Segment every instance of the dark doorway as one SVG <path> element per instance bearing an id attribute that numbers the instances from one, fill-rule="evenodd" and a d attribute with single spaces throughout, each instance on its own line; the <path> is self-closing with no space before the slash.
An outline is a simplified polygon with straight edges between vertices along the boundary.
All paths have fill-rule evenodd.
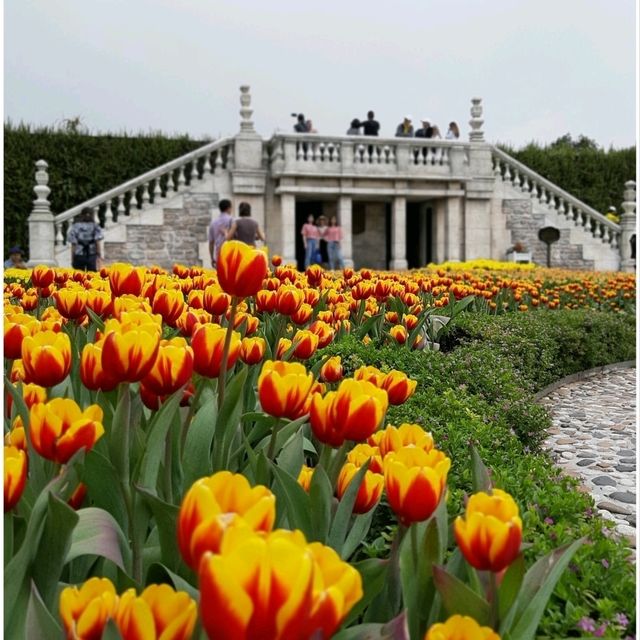
<path id="1" fill-rule="evenodd" d="M 425 202 L 407 202 L 406 227 L 406 240 L 407 244 L 406 253 L 408 265 L 409 269 L 418 268 L 422 268 L 432 261 L 432 235 L 431 231 L 432 217 L 432 209 Z"/>
<path id="2" fill-rule="evenodd" d="M 303 239 L 301 233 L 302 227 L 307 221 L 308 215 L 313 215 L 316 221 L 323 212 L 323 201 L 304 201 L 296 200 L 296 226 L 295 230 L 296 246 L 296 256 L 297 268 L 302 271 L 304 270 L 304 264 L 305 252 Z"/>

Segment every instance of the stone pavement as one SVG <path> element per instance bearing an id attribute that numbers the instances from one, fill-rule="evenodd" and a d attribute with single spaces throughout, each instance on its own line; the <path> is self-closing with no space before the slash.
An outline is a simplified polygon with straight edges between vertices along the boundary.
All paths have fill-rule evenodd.
<path id="1" fill-rule="evenodd" d="M 583 380 L 565 384 L 539 401 L 548 409 L 553 421 L 545 445 L 556 462 L 565 473 L 579 479 L 592 495 L 601 516 L 614 522 L 617 533 L 629 539 L 631 546 L 635 547 L 636 519 L 636 368 L 622 368 L 594 374 Z"/>

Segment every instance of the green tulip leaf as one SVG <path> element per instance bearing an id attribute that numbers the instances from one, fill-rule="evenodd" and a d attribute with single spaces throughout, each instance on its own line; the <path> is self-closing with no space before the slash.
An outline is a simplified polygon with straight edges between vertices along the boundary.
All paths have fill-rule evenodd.
<path id="1" fill-rule="evenodd" d="M 438 565 L 433 565 L 433 576 L 435 584 L 441 596 L 443 604 L 449 615 L 457 614 L 470 616 L 482 625 L 488 625 L 490 621 L 490 607 L 486 600 L 482 598 L 460 580 L 447 572 L 444 568 Z"/>
<path id="2" fill-rule="evenodd" d="M 25 630 L 25 638 L 32 640 L 49 640 L 63 637 L 63 632 L 61 627 L 57 620 L 47 608 L 42 600 L 37 588 L 33 582 L 31 582 L 31 591 L 27 608 Z"/>

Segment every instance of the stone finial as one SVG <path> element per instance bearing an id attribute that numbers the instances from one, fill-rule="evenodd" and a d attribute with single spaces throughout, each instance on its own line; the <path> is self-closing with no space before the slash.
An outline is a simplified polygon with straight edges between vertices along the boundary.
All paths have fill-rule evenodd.
<path id="1" fill-rule="evenodd" d="M 43 160 L 40 160 L 35 163 L 37 169 L 35 174 L 36 184 L 34 187 L 34 191 L 37 197 L 34 201 L 34 205 L 33 212 L 44 213 L 50 213 L 50 203 L 48 199 L 51 189 L 47 186 L 49 181 L 48 166 L 47 162 Z"/>
<path id="2" fill-rule="evenodd" d="M 470 142 L 484 142 L 484 133 L 481 129 L 484 122 L 482 118 L 483 113 L 482 100 L 481 98 L 471 98 L 472 106 L 470 110 L 471 118 L 469 122 L 471 129 L 469 136 Z"/>
<path id="3" fill-rule="evenodd" d="M 241 116 L 240 129 L 242 133 L 255 133 L 254 123 L 251 119 L 253 111 L 250 107 L 251 103 L 250 85 L 241 85 L 240 90 L 241 94 L 240 98 L 241 108 L 239 112 Z"/>
<path id="4" fill-rule="evenodd" d="M 630 180 L 625 183 L 624 200 L 622 204 L 622 208 L 624 209 L 624 214 L 631 214 L 635 213 L 636 207 L 636 185 L 635 181 Z"/>
<path id="5" fill-rule="evenodd" d="M 620 238 L 619 243 L 621 260 L 620 265 L 621 271 L 630 272 L 635 272 L 635 252 L 632 252 L 632 243 L 635 244 L 634 236 L 636 235 L 636 184 L 633 180 L 625 182 L 624 200 L 622 204 L 623 211 L 620 222 Z"/>

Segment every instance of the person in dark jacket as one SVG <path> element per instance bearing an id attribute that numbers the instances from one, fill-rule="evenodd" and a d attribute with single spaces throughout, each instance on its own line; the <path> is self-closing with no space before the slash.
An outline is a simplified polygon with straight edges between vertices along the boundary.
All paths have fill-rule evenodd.
<path id="1" fill-rule="evenodd" d="M 251 246 L 255 246 L 258 239 L 265 243 L 265 237 L 257 221 L 251 218 L 251 207 L 249 203 L 245 202 L 240 202 L 238 209 L 239 218 L 235 220 L 227 234 L 226 239 L 229 240 L 235 239 Z"/>
<path id="2" fill-rule="evenodd" d="M 430 119 L 424 119 L 420 122 L 422 123 L 422 127 L 415 132 L 415 137 L 420 138 L 433 138 L 433 127 L 431 126 Z"/>
<path id="3" fill-rule="evenodd" d="M 367 115 L 367 119 L 361 123 L 363 130 L 364 135 L 373 136 L 378 136 L 380 127 L 379 121 L 375 120 L 375 115 L 373 111 L 369 111 Z"/>
<path id="4" fill-rule="evenodd" d="M 408 115 L 404 117 L 403 122 L 399 124 L 396 130 L 395 137 L 414 137 L 414 131 L 412 123 L 412 117 Z"/>
<path id="5" fill-rule="evenodd" d="M 309 131 L 305 117 L 303 114 L 299 114 L 295 117 L 297 117 L 297 121 L 294 127 L 294 132 L 301 133 L 306 133 Z"/>

